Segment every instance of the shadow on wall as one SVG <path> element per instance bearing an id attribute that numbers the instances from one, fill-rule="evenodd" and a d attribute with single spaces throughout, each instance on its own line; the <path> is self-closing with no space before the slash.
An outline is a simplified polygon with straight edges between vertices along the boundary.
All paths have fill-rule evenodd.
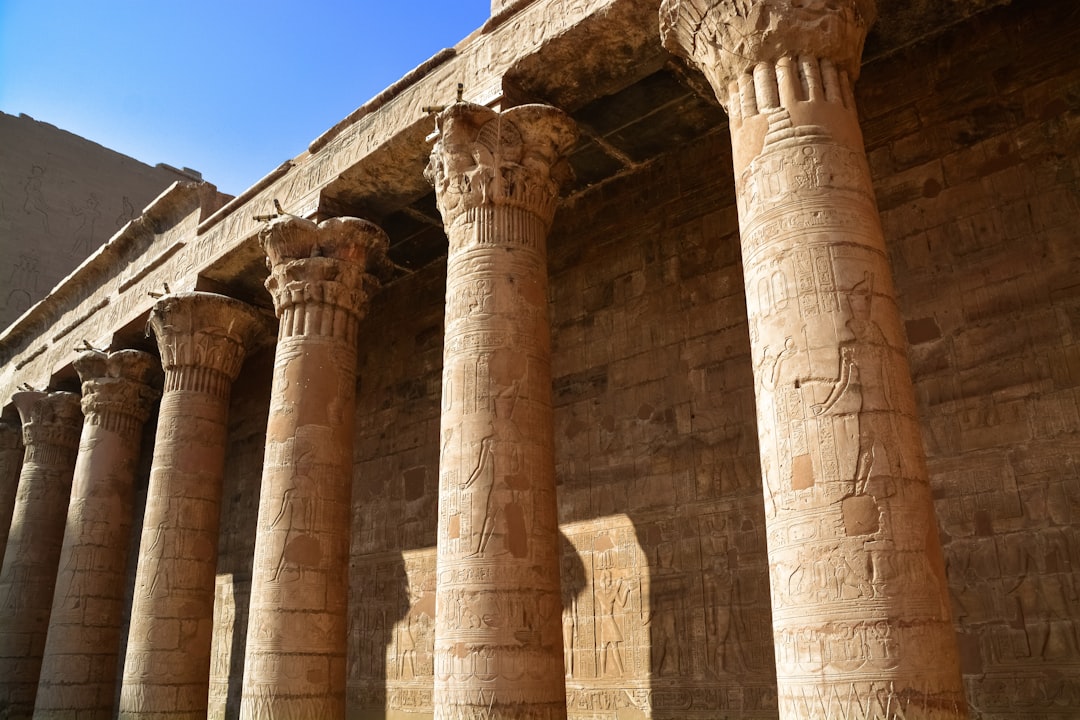
<path id="1" fill-rule="evenodd" d="M 364 576 L 351 582 L 348 635 L 350 639 L 347 687 L 347 717 L 351 720 L 372 720 L 396 717 L 388 708 L 409 705 L 408 698 L 414 694 L 414 685 L 425 685 L 429 699 L 431 682 L 430 651 L 422 651 L 430 644 L 417 637 L 425 626 L 434 628 L 434 572 L 409 575 L 406 563 L 418 560 L 413 552 L 388 552 L 380 559 L 365 558 Z M 424 683 L 416 683 L 415 678 L 421 673 L 425 674 Z M 423 575 L 431 576 L 431 583 L 425 583 Z M 406 674 L 404 682 L 396 681 Z"/>

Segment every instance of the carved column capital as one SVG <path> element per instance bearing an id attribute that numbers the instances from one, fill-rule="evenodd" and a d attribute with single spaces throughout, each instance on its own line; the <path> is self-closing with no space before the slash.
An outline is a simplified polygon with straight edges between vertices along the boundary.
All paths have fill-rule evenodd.
<path id="1" fill-rule="evenodd" d="M 48 392 L 27 391 L 14 393 L 12 397 L 22 420 L 23 443 L 28 448 L 43 448 L 47 446 L 63 451 L 74 451 L 78 448 L 83 420 L 78 394 L 69 392 Z"/>
<path id="2" fill-rule="evenodd" d="M 732 107 L 733 85 L 752 74 L 760 63 L 773 68 L 785 58 L 800 62 L 804 59 L 828 62 L 838 72 L 845 72 L 851 83 L 857 78 L 866 34 L 876 15 L 875 0 L 663 0 L 660 10 L 660 30 L 665 48 L 695 63 L 710 81 L 720 101 L 730 113 L 739 114 L 739 107 Z"/>
<path id="3" fill-rule="evenodd" d="M 542 223 L 545 234 L 554 215 L 560 188 L 571 176 L 569 165 L 563 157 L 577 139 L 576 126 L 569 116 L 554 107 L 535 104 L 517 106 L 501 112 L 470 103 L 460 102 L 450 106 L 436 117 L 435 144 L 424 176 L 434 185 L 439 208 L 447 230 L 479 208 L 505 206 L 519 208 L 536 217 Z"/>
<path id="4" fill-rule="evenodd" d="M 151 311 L 147 326 L 155 335 L 166 376 L 166 390 L 194 390 L 217 395 L 227 393 L 232 382 L 238 375 L 248 349 L 259 327 L 258 311 L 246 304 L 225 296 L 203 292 L 186 292 L 161 297 Z"/>
<path id="5" fill-rule="evenodd" d="M 387 275 L 390 267 L 387 256 L 388 238 L 381 228 L 363 219 L 350 217 L 332 218 L 318 224 L 295 216 L 282 216 L 269 223 L 260 233 L 260 242 L 267 255 L 267 266 L 271 273 L 265 284 L 273 299 L 277 315 L 283 320 L 281 331 L 283 338 L 294 334 L 347 335 L 345 317 L 360 319 L 366 311 L 369 297 L 379 287 L 379 278 Z M 317 309 L 317 313 L 305 312 L 294 319 L 289 310 Z M 305 322 L 296 323 L 302 317 Z"/>
<path id="6" fill-rule="evenodd" d="M 92 424 L 101 424 L 112 430 L 127 434 L 137 432 L 148 418 L 153 404 L 161 394 L 151 385 L 158 373 L 158 360 L 148 353 L 132 350 L 122 350 L 114 352 L 88 350 L 81 353 L 73 364 L 82 382 L 82 409 L 87 421 Z"/>

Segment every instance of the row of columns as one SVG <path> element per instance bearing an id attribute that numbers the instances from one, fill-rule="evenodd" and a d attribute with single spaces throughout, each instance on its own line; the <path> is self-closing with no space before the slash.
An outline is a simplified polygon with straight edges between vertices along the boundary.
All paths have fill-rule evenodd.
<path id="1" fill-rule="evenodd" d="M 664 0 L 660 18 L 665 45 L 701 66 L 730 116 L 757 403 L 781 718 L 964 718 L 963 695 L 900 318 L 851 90 L 873 8 L 871 0 L 809 4 L 780 0 Z M 500 112 L 461 101 L 440 112 L 429 169 L 448 240 L 437 556 L 434 702 L 436 718 L 564 718 L 565 707 L 545 244 L 576 133 L 570 117 L 548 106 L 524 105 Z M 242 718 L 344 717 L 349 529 L 356 358 L 360 321 L 386 267 L 387 238 L 375 225 L 350 217 L 315 223 L 284 215 L 261 233 L 279 325 L 256 540 L 241 708 Z M 85 354 L 75 365 L 83 382 L 82 413 L 74 393 L 19 393 L 25 453 L 0 580 L 0 682 L 14 717 L 108 717 L 112 706 L 132 484 L 141 429 L 155 398 L 148 355 L 125 351 Z M 255 311 L 234 299 L 188 292 L 159 300 L 149 318 L 165 371 L 120 697 L 120 718 L 204 718 L 206 711 L 218 528 L 230 390 L 261 323 Z M 863 626 L 880 639 L 855 668 L 787 654 L 786 641 L 796 635 L 826 649 Z M 851 571 L 857 596 L 802 597 L 788 580 L 799 567 L 817 559 Z M 0 433 L 0 482 L 12 476 L 17 443 Z"/>

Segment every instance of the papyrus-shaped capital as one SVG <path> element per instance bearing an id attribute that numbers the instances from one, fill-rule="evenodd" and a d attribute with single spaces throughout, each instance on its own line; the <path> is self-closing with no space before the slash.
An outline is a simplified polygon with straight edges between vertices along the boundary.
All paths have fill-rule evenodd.
<path id="1" fill-rule="evenodd" d="M 159 347 L 162 366 L 167 374 L 187 369 L 207 370 L 233 381 L 238 375 L 246 353 L 255 340 L 261 324 L 256 310 L 243 302 L 221 295 L 203 292 L 187 292 L 163 296 L 152 308 L 148 322 L 148 329 L 153 331 Z"/>
<path id="2" fill-rule="evenodd" d="M 369 221 L 353 217 L 332 218 L 319 223 L 293 216 L 281 216 L 272 221 L 259 233 L 260 242 L 267 255 L 267 265 L 271 273 L 265 284 L 273 298 L 277 314 L 280 318 L 285 310 L 299 304 L 329 305 L 359 318 L 363 316 L 371 294 L 377 290 L 381 280 L 389 276 L 392 267 L 387 257 L 389 243 L 385 231 Z"/>
<path id="3" fill-rule="evenodd" d="M 153 403 L 161 394 L 154 386 L 159 380 L 160 372 L 157 358 L 147 353 L 134 350 L 121 350 L 113 352 L 86 350 L 79 355 L 73 363 L 82 383 L 82 407 L 84 415 L 93 422 L 111 416 L 125 416 L 134 419 L 138 425 L 148 419 Z"/>
<path id="4" fill-rule="evenodd" d="M 437 116 L 436 140 L 425 175 L 435 188 L 438 204 L 446 228 L 452 227 L 466 211 L 487 206 L 509 206 L 521 208 L 535 215 L 547 227 L 553 218 L 560 190 L 572 175 L 564 156 L 578 139 L 576 125 L 568 115 L 554 107 L 536 104 L 517 106 L 501 112 L 476 104 L 460 102 L 448 107 Z"/>
<path id="5" fill-rule="evenodd" d="M 693 62 L 706 76 L 721 102 L 730 113 L 731 86 L 761 63 L 774 67 L 783 58 L 812 58 L 817 61 L 827 61 L 839 71 L 845 71 L 852 84 L 857 79 L 866 35 L 876 13 L 874 0 L 663 0 L 660 10 L 660 29 L 664 47 Z"/>
<path id="6" fill-rule="evenodd" d="M 12 394 L 12 399 L 19 412 L 22 422 L 24 444 L 28 447 L 46 445 L 72 450 L 78 447 L 83 419 L 78 394 L 69 392 L 49 392 L 25 391 Z"/>

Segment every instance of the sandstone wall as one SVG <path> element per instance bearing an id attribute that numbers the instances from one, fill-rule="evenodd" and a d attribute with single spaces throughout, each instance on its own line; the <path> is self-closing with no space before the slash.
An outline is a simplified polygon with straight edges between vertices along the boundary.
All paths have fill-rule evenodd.
<path id="1" fill-rule="evenodd" d="M 1070 3 L 1041 3 L 1041 12 L 1022 4 L 990 14 L 927 45 L 917 46 L 866 68 L 858 86 L 864 132 L 904 313 L 965 675 L 973 718 L 1068 717 L 1080 706 L 1080 510 L 1078 385 L 1080 380 L 1080 71 L 1074 48 L 1080 40 L 1080 15 Z"/>
<path id="2" fill-rule="evenodd" d="M 26 115 L 13 116 L 0 112 L 0 260 L 0 329 L 6 327 L 51 290 L 62 279 L 174 181 L 197 179 L 197 173 L 189 174 L 160 165 L 153 167 Z"/>

